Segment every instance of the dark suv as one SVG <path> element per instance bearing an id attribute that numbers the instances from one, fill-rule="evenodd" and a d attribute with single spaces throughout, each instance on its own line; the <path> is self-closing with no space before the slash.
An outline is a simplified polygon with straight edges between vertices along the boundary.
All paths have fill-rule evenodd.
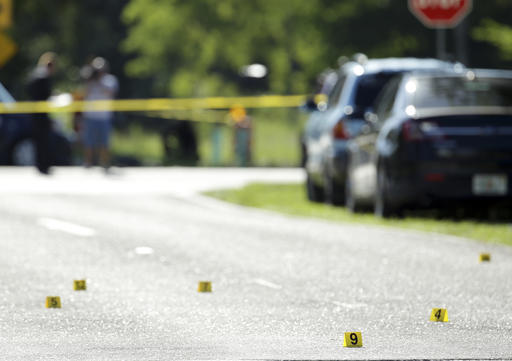
<path id="1" fill-rule="evenodd" d="M 341 66 L 338 72 L 337 82 L 327 96 L 327 102 L 318 106 L 310 116 L 304 130 L 303 141 L 306 155 L 305 168 L 307 177 L 306 186 L 308 199 L 314 201 L 326 201 L 333 204 L 343 204 L 345 200 L 345 183 L 347 164 L 347 144 L 349 139 L 358 134 L 365 123 L 364 114 L 369 111 L 378 94 L 390 79 L 397 74 L 420 69 L 454 68 L 454 64 L 433 59 L 399 58 L 373 59 L 369 60 L 359 55 L 358 61 L 350 61 Z"/>

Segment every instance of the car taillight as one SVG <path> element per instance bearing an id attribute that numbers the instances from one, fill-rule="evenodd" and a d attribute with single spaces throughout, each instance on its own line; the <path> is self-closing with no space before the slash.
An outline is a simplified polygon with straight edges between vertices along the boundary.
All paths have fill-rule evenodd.
<path id="1" fill-rule="evenodd" d="M 332 132 L 334 139 L 344 140 L 349 139 L 350 136 L 349 135 L 344 125 L 344 124 L 343 120 L 339 120 L 335 125 L 332 131 Z"/>
<path id="2" fill-rule="evenodd" d="M 443 182 L 445 179 L 445 175 L 441 173 L 427 173 L 424 177 L 425 180 L 429 182 Z"/>
<path id="3" fill-rule="evenodd" d="M 409 119 L 403 123 L 402 130 L 402 136 L 405 141 L 410 142 L 420 141 L 424 139 L 424 135 L 418 123 L 411 119 Z"/>

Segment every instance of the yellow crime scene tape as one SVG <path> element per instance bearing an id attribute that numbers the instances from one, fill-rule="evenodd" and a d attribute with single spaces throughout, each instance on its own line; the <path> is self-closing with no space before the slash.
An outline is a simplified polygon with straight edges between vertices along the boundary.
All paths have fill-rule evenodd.
<path id="1" fill-rule="evenodd" d="M 165 98 L 143 99 L 106 100 L 86 101 L 74 101 L 64 105 L 58 105 L 49 101 L 0 103 L 0 114 L 30 113 L 69 112 L 98 111 L 133 112 L 163 111 L 170 110 L 223 109 L 229 109 L 236 106 L 247 108 L 275 108 L 298 107 L 305 101 L 306 95 L 291 95 L 287 96 L 277 95 L 269 95 L 265 96 L 227 97 L 191 98 Z"/>

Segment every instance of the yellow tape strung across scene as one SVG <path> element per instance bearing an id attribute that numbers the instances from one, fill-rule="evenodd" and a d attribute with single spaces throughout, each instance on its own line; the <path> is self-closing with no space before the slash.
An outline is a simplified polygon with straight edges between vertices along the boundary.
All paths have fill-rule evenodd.
<path id="1" fill-rule="evenodd" d="M 188 98 L 165 98 L 143 99 L 108 100 L 86 101 L 75 101 L 67 105 L 62 106 L 58 106 L 51 102 L 44 101 L 36 102 L 28 102 L 0 103 L 0 114 L 12 113 L 37 113 L 60 112 L 106 111 L 126 112 L 180 110 L 207 109 L 229 109 L 235 106 L 241 106 L 247 108 L 263 108 L 296 107 L 300 106 L 305 101 L 306 95 L 296 95 L 286 96 L 270 95 L 268 96 L 234 97 Z"/>

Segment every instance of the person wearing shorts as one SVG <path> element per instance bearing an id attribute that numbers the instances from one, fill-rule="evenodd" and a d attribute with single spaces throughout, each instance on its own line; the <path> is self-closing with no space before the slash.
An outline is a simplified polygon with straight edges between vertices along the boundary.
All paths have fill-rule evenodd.
<path id="1" fill-rule="evenodd" d="M 83 115 L 83 141 L 85 149 L 84 156 L 84 162 L 86 167 L 92 167 L 95 156 L 98 157 L 100 165 L 107 169 L 110 165 L 110 136 L 112 128 L 113 112 L 109 110 L 94 111 L 86 106 Z M 118 82 L 115 76 L 108 73 L 108 64 L 106 60 L 100 57 L 96 57 L 92 62 L 90 66 L 90 74 L 86 84 L 84 99 L 85 101 L 104 100 L 113 100 L 118 90 Z"/>

